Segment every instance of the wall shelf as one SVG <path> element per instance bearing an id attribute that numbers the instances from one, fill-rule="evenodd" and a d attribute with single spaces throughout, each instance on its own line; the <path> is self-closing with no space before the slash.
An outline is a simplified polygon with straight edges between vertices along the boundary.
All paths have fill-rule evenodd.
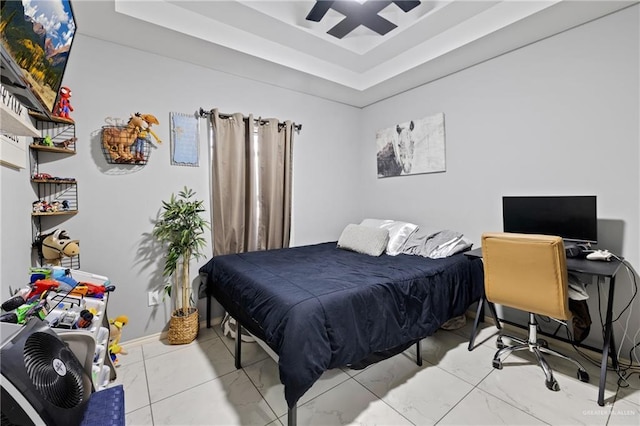
<path id="1" fill-rule="evenodd" d="M 61 184 L 73 184 L 77 183 L 75 179 L 69 178 L 62 178 L 40 179 L 36 179 L 32 178 L 31 181 L 34 183 L 40 183 Z"/>
<path id="2" fill-rule="evenodd" d="M 51 116 L 30 110 L 29 115 L 38 121 L 45 122 L 51 122 L 67 124 L 75 125 L 74 120 L 64 118 L 51 115 Z"/>
<path id="3" fill-rule="evenodd" d="M 73 211 L 68 211 L 48 212 L 32 212 L 32 216 L 36 217 L 51 216 L 75 215 L 79 213 L 78 209 Z"/>
<path id="4" fill-rule="evenodd" d="M 76 154 L 75 150 L 70 149 L 47 146 L 38 144 L 32 144 L 28 146 L 30 147 L 28 148 L 39 151 L 57 153 L 63 154 L 74 155 Z"/>
<path id="5" fill-rule="evenodd" d="M 33 143 L 29 144 L 31 173 L 30 179 L 36 194 L 36 199 L 32 204 L 31 214 L 32 218 L 32 242 L 37 251 L 37 257 L 34 261 L 44 266 L 45 261 L 39 247 L 39 236 L 51 232 L 61 224 L 67 218 L 78 214 L 78 184 L 75 178 L 66 176 L 62 177 L 55 176 L 42 172 L 40 168 L 43 161 L 51 161 L 54 157 L 58 159 L 76 154 L 76 146 L 75 125 L 73 121 L 55 117 L 49 117 L 42 114 L 30 112 L 30 116 L 35 120 L 35 125 L 40 134 L 34 137 Z M 80 268 L 79 255 L 71 258 L 63 257 L 61 261 L 62 267 Z M 44 145 L 45 138 L 49 144 Z"/>

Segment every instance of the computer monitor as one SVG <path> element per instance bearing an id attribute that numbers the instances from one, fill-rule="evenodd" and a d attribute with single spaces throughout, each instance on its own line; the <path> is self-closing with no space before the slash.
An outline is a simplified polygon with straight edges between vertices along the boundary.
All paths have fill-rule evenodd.
<path id="1" fill-rule="evenodd" d="M 559 236 L 567 241 L 589 243 L 597 243 L 597 227 L 596 196 L 503 196 L 503 232 L 552 235 Z"/>

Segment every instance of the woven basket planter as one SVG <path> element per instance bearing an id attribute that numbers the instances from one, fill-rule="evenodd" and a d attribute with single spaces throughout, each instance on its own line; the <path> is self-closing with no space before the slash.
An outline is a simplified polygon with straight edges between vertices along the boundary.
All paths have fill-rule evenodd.
<path id="1" fill-rule="evenodd" d="M 173 312 L 170 321 L 168 335 L 168 340 L 170 344 L 187 344 L 196 339 L 199 329 L 198 312 L 197 308 L 189 308 L 186 316 L 182 316 L 182 308 Z"/>

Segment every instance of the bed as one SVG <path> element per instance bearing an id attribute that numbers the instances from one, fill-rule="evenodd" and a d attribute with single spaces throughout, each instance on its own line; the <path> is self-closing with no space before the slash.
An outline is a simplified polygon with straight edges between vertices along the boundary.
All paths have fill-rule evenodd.
<path id="1" fill-rule="evenodd" d="M 446 258 L 434 259 L 404 254 L 392 256 L 386 254 L 376 257 L 338 248 L 336 241 L 305 246 L 256 252 L 215 256 L 200 269 L 207 292 L 207 323 L 210 327 L 210 305 L 212 296 L 244 327 L 267 344 L 278 356 L 280 379 L 284 386 L 290 418 L 298 400 L 326 370 L 346 366 L 363 366 L 401 351 L 433 333 L 450 318 L 463 314 L 469 306 L 480 298 L 483 290 L 483 276 L 482 261 L 459 253 Z M 240 339 L 236 339 L 237 357 Z"/>

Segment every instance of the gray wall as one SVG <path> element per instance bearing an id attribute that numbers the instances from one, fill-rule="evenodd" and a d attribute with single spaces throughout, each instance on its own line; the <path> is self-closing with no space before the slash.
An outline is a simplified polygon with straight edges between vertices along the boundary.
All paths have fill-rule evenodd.
<path id="1" fill-rule="evenodd" d="M 478 245 L 482 232 L 502 230 L 501 196 L 506 195 L 594 195 L 598 196 L 599 245 L 623 256 L 637 269 L 640 264 L 640 250 L 639 103 L 639 6 L 631 8 L 486 62 L 364 109 L 361 142 L 362 151 L 361 200 L 363 215 L 412 221 L 430 229 L 452 229 L 462 232 Z M 375 131 L 398 123 L 439 113 L 445 112 L 446 152 L 446 173 L 376 179 Z M 632 284 L 623 270 L 617 280 L 615 312 L 619 313 L 632 295 Z M 632 335 L 640 326 L 639 303 L 637 299 L 630 323 Z M 597 324 L 597 292 L 592 285 L 590 304 L 591 317 Z M 626 319 L 616 324 L 615 331 L 620 342 Z M 590 335 L 597 340 L 597 328 L 595 324 Z M 626 341 L 624 354 L 628 357 L 630 342 Z"/>
<path id="2" fill-rule="evenodd" d="M 507 194 L 597 194 L 601 245 L 625 256 L 636 268 L 640 263 L 640 196 L 638 115 L 639 76 L 638 10 L 637 6 L 458 73 L 361 110 L 79 35 L 74 45 L 65 81 L 73 91 L 74 117 L 77 123 L 78 155 L 49 164 L 43 171 L 78 178 L 80 213 L 60 225 L 81 242 L 82 269 L 109 276 L 118 287 L 109 304 L 110 316 L 127 314 L 131 319 L 122 336 L 125 341 L 161 331 L 169 321 L 169 307 L 147 308 L 147 291 L 160 283 L 161 256 L 149 244 L 149 233 L 162 201 L 187 184 L 205 198 L 208 186 L 206 130 L 202 121 L 200 168 L 176 167 L 169 165 L 169 111 L 192 113 L 200 107 L 289 119 L 304 125 L 301 134 L 296 136 L 294 167 L 293 245 L 336 240 L 345 224 L 367 217 L 390 217 L 413 221 L 433 230 L 446 228 L 460 231 L 477 243 L 482 232 L 501 229 L 501 196 Z M 375 165 L 375 130 L 418 117 L 445 112 L 447 172 L 377 180 Z M 26 284 L 30 255 L 30 207 L 35 195 L 27 172 L 0 166 L 1 208 L 1 297 L 7 298 L 9 285 L 16 288 Z M 138 170 L 106 164 L 99 147 L 99 131 L 106 117 L 125 117 L 136 111 L 157 115 L 162 125 L 153 127 L 165 142 L 152 152 L 148 165 Z M 631 283 L 623 272 L 618 279 L 616 311 L 629 299 Z M 640 327 L 637 314 L 630 323 L 634 331 Z M 192 277 L 199 266 L 203 261 L 192 264 Z M 597 307 L 591 306 L 592 315 L 597 322 Z M 617 327 L 618 341 L 623 332 Z"/>
<path id="3" fill-rule="evenodd" d="M 147 306 L 147 291 L 162 283 L 161 270 L 163 259 L 149 235 L 163 201 L 187 184 L 209 203 L 207 194 L 209 182 L 206 121 L 201 119 L 200 168 L 170 166 L 169 112 L 193 113 L 201 107 L 208 109 L 216 106 L 223 112 L 253 113 L 258 116 L 292 120 L 303 125 L 302 132 L 294 140 L 293 244 L 336 240 L 345 223 L 353 220 L 357 206 L 352 200 L 360 173 L 353 165 L 358 163 L 359 109 L 252 81 L 79 35 L 74 44 L 64 83 L 73 90 L 72 104 L 78 140 L 77 155 L 46 163 L 40 170 L 58 176 L 74 176 L 78 179 L 79 213 L 59 225 L 81 243 L 81 269 L 108 276 L 118 288 L 109 301 L 110 316 L 126 314 L 130 320 L 123 333 L 123 341 L 162 331 L 169 319 L 170 307 L 161 306 L 153 308 Z M 27 284 L 30 262 L 30 207 L 36 193 L 29 182 L 29 172 L 0 167 L 2 186 L 2 300 L 8 298 L 8 287 L 17 288 Z M 164 142 L 152 150 L 148 165 L 136 168 L 107 164 L 100 148 L 99 133 L 106 117 L 126 118 L 136 112 L 155 114 L 161 124 L 153 128 Z M 192 262 L 192 278 L 197 278 L 197 268 L 206 261 Z M 208 258 L 212 249 L 207 247 Z"/>

